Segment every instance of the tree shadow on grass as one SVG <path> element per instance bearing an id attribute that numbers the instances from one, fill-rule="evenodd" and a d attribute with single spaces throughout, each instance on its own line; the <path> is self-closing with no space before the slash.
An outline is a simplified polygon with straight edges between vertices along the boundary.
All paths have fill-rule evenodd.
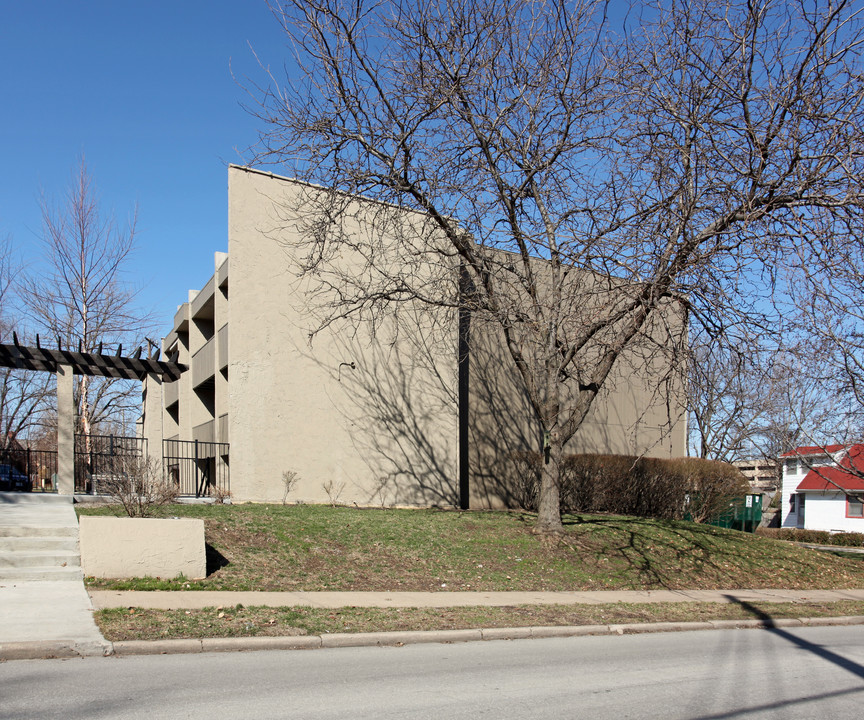
<path id="1" fill-rule="evenodd" d="M 680 589 L 683 585 L 690 585 L 686 573 L 692 574 L 698 571 L 686 563 L 692 564 L 694 555 L 698 557 L 699 571 L 710 569 L 718 580 L 724 577 L 731 582 L 736 575 L 723 565 L 724 560 L 734 561 L 737 567 L 736 553 L 718 546 L 717 529 L 707 525 L 693 525 L 683 532 L 676 521 L 625 516 L 572 515 L 562 519 L 566 527 L 605 527 L 620 534 L 620 541 L 610 544 L 609 549 L 635 571 L 644 588 Z M 668 559 L 670 552 L 677 562 L 672 566 L 661 556 L 665 552 Z M 678 537 L 680 544 L 672 543 L 672 537 Z M 666 537 L 658 535 L 658 531 L 665 533 Z"/>

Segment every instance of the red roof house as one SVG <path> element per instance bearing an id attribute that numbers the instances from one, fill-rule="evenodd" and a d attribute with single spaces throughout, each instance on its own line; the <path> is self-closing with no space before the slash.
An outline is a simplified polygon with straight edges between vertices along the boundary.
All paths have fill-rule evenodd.
<path id="1" fill-rule="evenodd" d="M 805 446 L 784 454 L 783 485 L 783 503 L 782 526 L 795 527 L 818 530 L 864 532 L 864 444 L 844 445 Z"/>

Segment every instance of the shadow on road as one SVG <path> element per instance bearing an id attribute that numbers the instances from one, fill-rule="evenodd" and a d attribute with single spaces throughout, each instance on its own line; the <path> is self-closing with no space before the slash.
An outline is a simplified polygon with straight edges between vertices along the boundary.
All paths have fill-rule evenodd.
<path id="1" fill-rule="evenodd" d="M 739 599 L 732 595 L 725 595 L 729 600 L 738 604 L 752 615 L 762 620 L 767 628 L 777 635 L 805 650 L 810 652 L 852 673 L 860 678 L 864 679 L 864 666 L 841 656 L 821 646 L 803 639 L 783 629 L 776 626 L 773 620 L 769 615 L 759 608 L 744 600 Z"/>
<path id="2" fill-rule="evenodd" d="M 782 628 L 776 626 L 773 619 L 761 609 L 732 595 L 726 595 L 730 601 L 738 604 L 755 617 L 762 620 L 766 629 L 800 648 L 809 652 L 851 673 L 859 678 L 864 678 L 864 666 L 827 649 L 820 645 L 808 641 Z M 855 694 L 864 693 L 864 686 L 849 689 L 810 695 L 804 697 L 770 703 L 699 717 L 693 720 L 722 720 L 755 714 L 790 706 L 816 702 Z"/>

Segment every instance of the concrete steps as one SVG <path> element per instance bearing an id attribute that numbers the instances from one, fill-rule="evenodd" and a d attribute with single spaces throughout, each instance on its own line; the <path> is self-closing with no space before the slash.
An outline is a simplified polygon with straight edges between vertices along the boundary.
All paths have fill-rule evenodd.
<path id="1" fill-rule="evenodd" d="M 15 535 L 0 536 L 0 556 L 8 552 L 54 551 L 59 552 L 77 552 L 78 546 L 75 535 L 61 536 L 57 535 L 51 536 Z"/>
<path id="2" fill-rule="evenodd" d="M 83 573 L 80 567 L 31 567 L 27 568 L 0 568 L 0 585 L 20 583 L 34 581 L 83 581 Z"/>
<path id="3" fill-rule="evenodd" d="M 46 549 L 42 550 L 13 549 L 6 552 L 0 553 L 0 569 L 7 568 L 75 567 L 81 565 L 77 549 L 69 550 Z"/>
<path id="4" fill-rule="evenodd" d="M 57 580 L 80 580 L 83 576 L 80 565 L 77 520 L 69 497 L 48 494 L 10 493 L 0 493 L 0 583 Z"/>
<path id="5" fill-rule="evenodd" d="M 4 522 L 0 516 L 0 540 L 12 538 L 28 538 L 72 539 L 77 546 L 78 531 L 77 526 L 71 527 L 64 525 L 52 525 L 44 523 L 38 525 L 18 525 Z M 21 521 L 32 522 L 39 521 L 27 518 L 21 518 Z"/>
<path id="6" fill-rule="evenodd" d="M 0 504 L 23 505 L 33 505 L 41 507 L 48 505 L 70 505 L 73 499 L 67 495 L 59 495 L 55 493 L 48 493 L 4 492 L 0 492 Z"/>
<path id="7" fill-rule="evenodd" d="M 78 524 L 71 497 L 37 493 L 0 493 L 0 659 L 20 656 L 23 647 L 35 657 L 47 656 L 66 657 L 73 656 L 104 655 L 111 652 L 111 645 L 104 640 L 94 622 L 91 602 L 84 587 L 78 544 Z"/>

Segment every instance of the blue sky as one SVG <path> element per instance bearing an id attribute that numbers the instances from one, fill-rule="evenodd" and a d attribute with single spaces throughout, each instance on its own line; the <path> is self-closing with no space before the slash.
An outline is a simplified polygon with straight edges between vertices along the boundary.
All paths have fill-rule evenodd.
<path id="1" fill-rule="evenodd" d="M 39 196 L 60 199 L 83 153 L 103 207 L 124 224 L 138 205 L 138 249 L 128 268 L 128 279 L 140 289 L 140 304 L 153 310 L 166 334 L 178 303 L 185 299 L 187 289 L 200 287 L 213 272 L 213 251 L 227 249 L 227 163 L 242 161 L 244 150 L 255 142 L 258 123 L 239 106 L 247 96 L 237 79 L 267 80 L 249 45 L 264 62 L 280 68 L 287 55 L 282 34 L 263 0 L 153 0 L 134 2 L 123 0 L 0 0 L 0 144 L 4 169 L 0 175 L 0 238 L 9 236 L 22 259 L 37 268 L 41 222 Z"/>

